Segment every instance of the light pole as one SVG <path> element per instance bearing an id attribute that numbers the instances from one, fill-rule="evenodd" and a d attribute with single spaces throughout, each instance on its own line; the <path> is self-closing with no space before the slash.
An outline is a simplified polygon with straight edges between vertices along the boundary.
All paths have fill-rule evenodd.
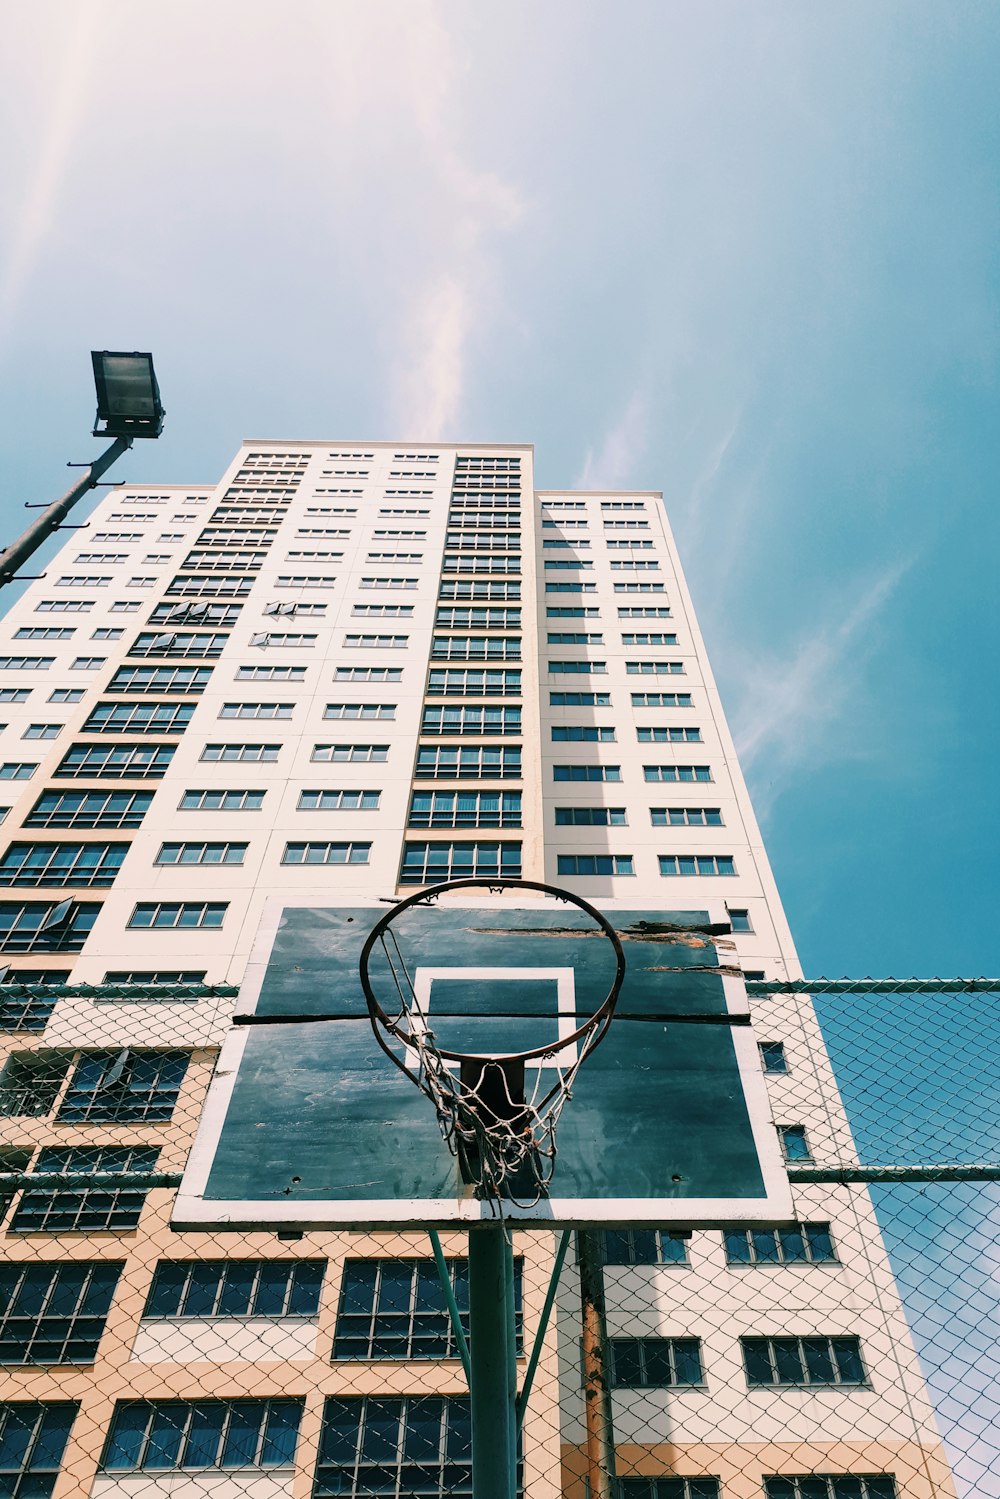
<path id="1" fill-rule="evenodd" d="M 17 540 L 0 553 L 0 588 L 14 581 L 17 571 L 59 526 L 75 503 L 98 482 L 105 471 L 130 447 L 135 438 L 157 438 L 161 433 L 165 415 L 150 353 L 132 352 L 92 351 L 92 358 L 97 398 L 97 415 L 93 436 L 114 436 L 114 441 L 93 463 L 86 467 L 79 480 L 59 499 L 50 504 Z"/>

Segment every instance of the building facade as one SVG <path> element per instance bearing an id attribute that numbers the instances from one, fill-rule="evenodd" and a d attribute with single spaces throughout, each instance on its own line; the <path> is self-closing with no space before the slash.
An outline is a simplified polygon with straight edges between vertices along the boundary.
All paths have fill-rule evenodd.
<path id="1" fill-rule="evenodd" d="M 391 897 L 448 877 L 518 875 L 566 886 L 598 904 L 703 909 L 733 928 L 725 960 L 752 977 L 793 978 L 801 974 L 659 495 L 535 491 L 531 447 L 246 442 L 217 487 L 114 487 L 0 623 L 0 922 L 3 1169 L 8 1175 L 2 1263 L 0 1485 L 5 1493 L 41 1496 L 442 1494 L 468 1491 L 467 1406 L 445 1316 L 428 1288 L 426 1246 L 401 1237 L 172 1234 L 169 1189 L 17 1184 L 16 1173 L 176 1172 L 182 1167 L 233 999 L 209 988 L 239 985 L 268 898 Z M 869 1197 L 860 1186 L 798 1186 L 799 1228 L 786 1234 L 607 1234 L 605 1249 L 618 1479 L 624 1499 L 873 1499 L 954 1494 Z M 790 1160 L 851 1158 L 849 1131 L 808 999 L 756 1000 L 755 1025 L 775 1118 Z M 585 1493 L 574 1272 L 567 1270 L 524 1436 L 525 1493 Z M 551 1235 L 521 1235 L 524 1337 L 530 1341 L 552 1255 Z M 446 1245 L 459 1293 L 465 1275 L 459 1238 Z M 60 996 L 63 983 L 104 989 Z"/>

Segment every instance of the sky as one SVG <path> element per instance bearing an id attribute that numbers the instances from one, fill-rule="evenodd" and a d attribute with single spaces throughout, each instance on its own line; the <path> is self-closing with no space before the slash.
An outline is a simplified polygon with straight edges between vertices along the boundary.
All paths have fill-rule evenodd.
<path id="1" fill-rule="evenodd" d="M 461 3 L 186 3 L 149 9 L 113 0 L 36 0 L 6 7 L 0 79 L 0 439 L 5 537 L 26 519 L 22 506 L 62 492 L 66 462 L 93 454 L 90 347 L 152 349 L 169 415 L 163 439 L 136 449 L 117 472 L 139 482 L 214 482 L 244 436 L 534 442 L 538 484 L 662 488 L 806 973 L 998 972 L 994 883 L 997 614 L 997 320 L 1000 9 L 994 3 L 657 3 L 472 6 Z"/>
<path id="2" fill-rule="evenodd" d="M 996 974 L 997 702 L 998 220 L 1000 9 L 993 0 L 896 0 L 526 3 L 213 0 L 144 7 L 118 0 L 7 0 L 0 74 L 0 502 L 4 541 L 67 483 L 66 462 L 95 454 L 90 348 L 152 349 L 169 417 L 161 441 L 137 446 L 116 472 L 136 482 L 215 482 L 244 437 L 534 442 L 538 485 L 662 489 L 806 974 Z"/>

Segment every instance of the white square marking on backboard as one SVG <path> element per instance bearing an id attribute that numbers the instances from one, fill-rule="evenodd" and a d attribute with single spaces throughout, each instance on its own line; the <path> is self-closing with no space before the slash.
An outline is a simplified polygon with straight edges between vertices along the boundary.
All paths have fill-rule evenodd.
<path id="1" fill-rule="evenodd" d="M 432 985 L 435 980 L 501 981 L 514 983 L 534 980 L 555 981 L 557 994 L 557 1035 L 562 1040 L 572 1035 L 583 1021 L 575 1015 L 574 970 L 570 967 L 510 967 L 505 965 L 486 967 L 455 966 L 440 968 L 416 967 L 413 983 L 415 1002 L 410 1014 L 415 1029 L 422 1021 L 433 1023 L 433 1012 L 431 1003 Z M 577 1044 L 573 1043 L 560 1047 L 549 1056 L 534 1060 L 531 1066 L 565 1068 L 576 1064 Z M 532 1022 L 542 1017 L 524 1015 L 526 1034 L 524 1050 L 532 1047 L 529 1028 Z M 407 1065 L 416 1070 L 419 1063 L 414 1051 L 407 1049 Z M 512 1053 L 496 1053 L 500 1057 Z M 490 1016 L 471 1017 L 486 1019 Z"/>

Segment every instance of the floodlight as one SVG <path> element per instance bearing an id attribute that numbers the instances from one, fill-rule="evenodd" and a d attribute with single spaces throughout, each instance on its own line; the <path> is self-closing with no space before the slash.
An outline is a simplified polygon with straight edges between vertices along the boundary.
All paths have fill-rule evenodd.
<path id="1" fill-rule="evenodd" d="M 106 351 L 91 351 L 97 396 L 97 414 L 94 435 L 137 438 L 157 438 L 161 433 L 165 416 L 150 352 L 115 352 Z"/>

